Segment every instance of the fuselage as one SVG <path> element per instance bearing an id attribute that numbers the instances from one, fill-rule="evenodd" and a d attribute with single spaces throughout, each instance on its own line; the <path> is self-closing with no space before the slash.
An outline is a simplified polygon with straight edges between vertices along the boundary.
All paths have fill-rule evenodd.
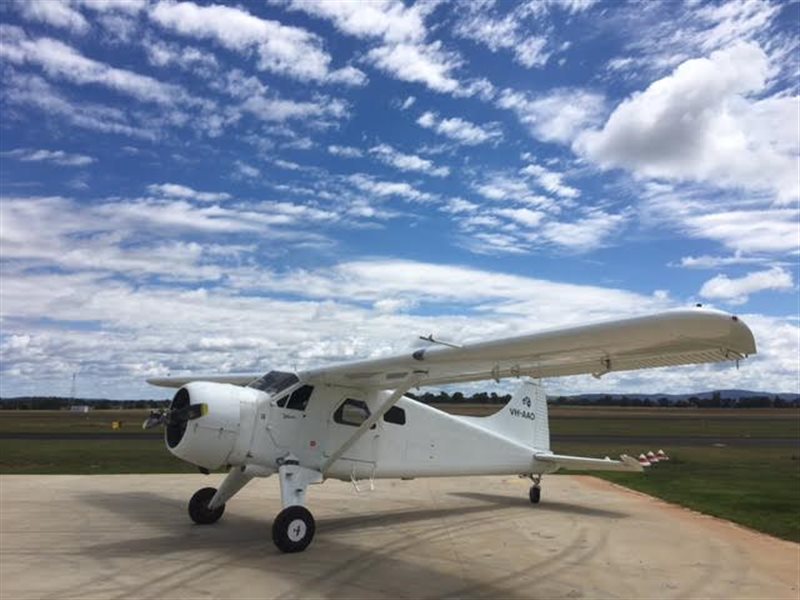
<path id="1" fill-rule="evenodd" d="M 207 414 L 189 422 L 184 438 L 169 448 L 180 458 L 207 468 L 215 468 L 222 465 L 252 465 L 268 472 L 275 469 L 282 459 L 291 453 L 306 468 L 321 470 L 335 452 L 352 437 L 360 424 L 384 402 L 388 392 L 375 391 L 369 392 L 335 386 L 302 387 L 289 394 L 276 393 L 271 396 L 262 391 L 223 384 L 196 382 L 185 387 L 194 402 L 208 404 Z M 404 478 L 430 476 L 478 475 L 532 473 L 535 469 L 534 448 L 480 426 L 480 419 L 469 419 L 451 415 L 403 396 L 386 414 L 367 430 L 336 460 L 325 469 L 325 476 L 339 479 Z"/>

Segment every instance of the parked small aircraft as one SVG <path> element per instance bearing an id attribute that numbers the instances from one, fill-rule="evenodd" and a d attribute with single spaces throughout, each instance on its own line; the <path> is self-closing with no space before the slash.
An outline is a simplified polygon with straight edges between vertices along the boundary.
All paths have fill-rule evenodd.
<path id="1" fill-rule="evenodd" d="M 254 477 L 279 476 L 283 508 L 272 524 L 273 542 L 283 552 L 302 552 L 314 538 L 315 520 L 305 505 L 306 488 L 330 478 L 352 480 L 438 476 L 517 474 L 531 479 L 530 501 L 538 504 L 542 475 L 564 468 L 642 471 L 639 460 L 624 455 L 617 460 L 558 455 L 551 452 L 546 397 L 542 386 L 532 379 L 582 374 L 598 377 L 611 372 L 742 359 L 757 352 L 751 330 L 736 316 L 705 310 L 688 310 L 556 330 L 460 346 L 438 343 L 429 336 L 430 347 L 391 357 L 347 363 L 294 373 L 273 371 L 263 375 L 226 375 L 158 378 L 147 380 L 154 385 L 179 388 L 166 412 L 151 415 L 144 427 L 164 425 L 168 451 L 206 472 L 225 466 L 229 471 L 218 489 L 206 487 L 196 492 L 189 502 L 189 516 L 198 524 L 212 524 L 222 516 L 227 502 Z M 523 381 L 506 406 L 489 417 L 452 416 L 404 396 L 411 388 L 517 377 Z"/>

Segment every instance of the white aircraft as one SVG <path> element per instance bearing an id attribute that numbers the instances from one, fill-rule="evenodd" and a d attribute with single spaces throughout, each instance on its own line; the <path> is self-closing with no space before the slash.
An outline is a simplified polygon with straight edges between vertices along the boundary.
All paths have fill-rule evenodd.
<path id="1" fill-rule="evenodd" d="M 223 515 L 226 503 L 254 477 L 279 476 L 283 508 L 272 524 L 273 541 L 282 552 L 302 552 L 314 538 L 315 520 L 305 505 L 306 488 L 330 478 L 345 480 L 439 476 L 517 474 L 531 479 L 530 501 L 539 503 L 541 475 L 565 468 L 642 471 L 638 460 L 624 455 L 618 460 L 565 456 L 551 452 L 546 399 L 543 388 L 529 379 L 584 374 L 599 377 L 609 372 L 742 359 L 757 352 L 751 330 L 735 316 L 704 310 L 690 310 L 562 329 L 460 346 L 438 343 L 430 336 L 433 346 L 393 357 L 347 363 L 295 373 L 272 371 L 264 375 L 235 375 L 160 378 L 147 380 L 153 385 L 179 388 L 166 412 L 152 415 L 144 427 L 165 424 L 165 441 L 170 452 L 206 472 L 225 466 L 229 471 L 218 489 L 207 487 L 196 492 L 189 502 L 189 515 L 198 524 L 213 524 Z M 525 378 L 506 406 L 489 417 L 452 416 L 404 396 L 411 388 L 503 378 Z"/>

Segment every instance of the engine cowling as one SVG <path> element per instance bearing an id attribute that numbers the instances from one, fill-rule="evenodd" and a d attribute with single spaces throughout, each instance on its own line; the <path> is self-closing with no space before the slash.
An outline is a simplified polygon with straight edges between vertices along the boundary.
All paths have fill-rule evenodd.
<path id="1" fill-rule="evenodd" d="M 171 453 L 183 460 L 208 469 L 215 469 L 226 464 L 237 464 L 246 455 L 255 423 L 256 406 L 263 392 L 250 388 L 218 383 L 197 381 L 189 383 L 179 389 L 171 402 L 165 433 L 165 442 Z"/>

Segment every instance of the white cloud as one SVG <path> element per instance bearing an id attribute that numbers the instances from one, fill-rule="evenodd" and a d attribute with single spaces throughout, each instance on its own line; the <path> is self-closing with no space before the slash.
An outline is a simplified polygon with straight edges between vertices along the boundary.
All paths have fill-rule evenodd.
<path id="1" fill-rule="evenodd" d="M 403 171 L 412 171 L 419 172 L 438 177 L 444 177 L 450 174 L 449 168 L 445 166 L 437 167 L 432 161 L 413 155 L 403 153 L 386 144 L 381 144 L 371 148 L 369 152 L 385 163 Z"/>
<path id="2" fill-rule="evenodd" d="M 702 181 L 720 185 L 773 191 L 780 201 L 788 203 L 796 200 L 800 194 L 800 172 L 797 167 L 800 147 L 796 132 L 800 129 L 796 98 L 780 94 L 758 99 L 750 97 L 766 90 L 769 67 L 767 56 L 756 44 L 742 43 L 713 53 L 710 57 L 690 60 L 680 65 L 673 74 L 651 84 L 645 91 L 632 96 L 617 107 L 601 130 L 586 132 L 575 142 L 578 150 L 605 168 L 622 167 L 644 177 Z"/>
<path id="3" fill-rule="evenodd" d="M 789 57 L 797 50 L 796 39 L 775 27 L 782 10 L 782 3 L 769 0 L 730 0 L 719 3 L 698 3 L 681 5 L 666 3 L 649 3 L 641 5 L 642 10 L 622 12 L 617 15 L 617 31 L 634 33 L 626 47 L 626 55 L 613 58 L 606 67 L 621 72 L 628 77 L 662 77 L 681 63 L 695 57 L 709 54 L 741 42 L 755 42 L 770 55 L 771 60 L 784 69 L 787 77 L 794 77 L 793 61 Z M 651 42 L 655 39 L 659 40 L 658 45 Z"/>
<path id="4" fill-rule="evenodd" d="M 627 213 L 611 214 L 599 209 L 588 209 L 585 217 L 570 222 L 562 221 L 551 221 L 545 224 L 542 229 L 542 235 L 552 243 L 572 251 L 585 252 L 607 245 L 612 237 L 618 234 L 630 217 Z"/>
<path id="5" fill-rule="evenodd" d="M 29 39 L 19 28 L 2 25 L 3 43 L 0 47 L 0 56 L 14 64 L 37 64 L 50 76 L 68 80 L 77 84 L 97 84 L 142 100 L 162 104 L 172 104 L 178 99 L 186 99 L 185 93 L 177 86 L 160 82 L 152 78 L 128 70 L 115 68 L 84 56 L 71 47 L 57 40 L 50 38 Z"/>
<path id="6" fill-rule="evenodd" d="M 147 186 L 148 191 L 154 195 L 191 200 L 202 202 L 217 202 L 227 200 L 231 198 L 230 194 L 222 192 L 200 192 L 187 186 L 171 183 L 165 183 L 163 184 L 152 184 Z"/>
<path id="7" fill-rule="evenodd" d="M 579 190 L 567 185 L 563 181 L 564 174 L 553 171 L 536 163 L 531 163 L 521 169 L 520 173 L 533 177 L 541 187 L 551 193 L 564 198 L 577 198 L 580 194 Z"/>
<path id="8" fill-rule="evenodd" d="M 556 203 L 550 198 L 539 193 L 532 188 L 528 180 L 506 172 L 492 172 L 484 179 L 472 183 L 472 188 L 483 197 L 495 201 L 514 202 L 552 211 L 558 211 Z"/>
<path id="9" fill-rule="evenodd" d="M 207 78 L 217 75 L 219 70 L 219 62 L 213 54 L 194 47 L 181 46 L 156 39 L 148 39 L 143 46 L 150 64 L 159 67 L 171 67 L 175 66 Z"/>
<path id="10" fill-rule="evenodd" d="M 735 251 L 744 252 L 756 252 L 779 253 L 797 252 L 800 247 L 800 211 L 791 209 L 764 209 L 762 210 L 738 210 L 686 216 L 683 220 L 683 225 L 691 236 L 716 240 Z"/>
<path id="11" fill-rule="evenodd" d="M 422 192 L 405 182 L 395 182 L 381 181 L 364 174 L 355 174 L 348 177 L 347 180 L 361 190 L 369 193 L 380 198 L 389 197 L 399 197 L 405 200 L 419 202 L 426 202 L 434 200 L 434 196 L 426 192 Z"/>
<path id="12" fill-rule="evenodd" d="M 381 42 L 365 54 L 365 59 L 375 67 L 402 81 L 422 84 L 434 91 L 462 96 L 487 94 L 487 82 L 461 83 L 454 73 L 464 64 L 458 53 L 445 49 L 441 41 L 427 41 L 427 31 L 424 20 L 426 16 L 436 8 L 436 3 L 418 3 L 408 7 L 400 0 L 379 0 L 367 3 L 350 0 L 331 2 L 323 0 L 287 0 L 289 8 L 331 21 L 340 32 L 362 39 L 374 39 Z"/>
<path id="13" fill-rule="evenodd" d="M 414 96 L 408 96 L 402 103 L 400 106 L 401 111 L 402 110 L 406 110 L 412 106 L 415 103 L 416 99 Z"/>
<path id="14" fill-rule="evenodd" d="M 469 213 L 474 213 L 479 207 L 479 205 L 460 198 L 451 198 L 439 209 L 450 214 Z"/>
<path id="15" fill-rule="evenodd" d="M 253 96 L 244 101 L 241 106 L 243 110 L 264 121 L 281 122 L 292 120 L 316 120 L 317 124 L 323 125 L 326 119 L 340 119 L 348 115 L 348 107 L 344 101 L 326 96 L 320 96 L 311 101 L 298 101 L 277 97 Z"/>
<path id="16" fill-rule="evenodd" d="M 516 222 L 525 227 L 534 228 L 538 227 L 545 217 L 545 213 L 541 211 L 536 211 L 526 208 L 505 208 L 493 210 L 494 214 L 504 217 Z"/>
<path id="17" fill-rule="evenodd" d="M 387 42 L 421 41 L 425 38 L 426 32 L 424 21 L 426 7 L 419 5 L 407 6 L 400 0 L 377 0 L 366 3 L 359 0 L 340 0 L 333 2 L 325 0 L 288 0 L 289 7 L 331 21 L 337 29 L 349 35 L 361 38 L 379 38 Z"/>
<path id="18" fill-rule="evenodd" d="M 546 49 L 547 43 L 547 37 L 538 35 L 532 35 L 530 27 L 523 21 L 519 9 L 510 12 L 501 18 L 495 18 L 479 4 L 465 4 L 466 12 L 456 23 L 454 33 L 459 36 L 486 45 L 493 53 L 502 49 L 512 52 L 516 61 L 527 68 L 540 67 L 546 64 L 550 54 Z"/>
<path id="19" fill-rule="evenodd" d="M 149 17 L 161 26 L 182 35 L 203 39 L 210 39 L 230 50 L 241 53 L 256 52 L 259 59 L 257 65 L 259 69 L 294 78 L 303 81 L 344 83 L 351 85 L 362 85 L 366 80 L 364 74 L 352 67 L 336 70 L 330 68 L 331 56 L 325 51 L 320 37 L 301 28 L 283 25 L 279 22 L 259 18 L 242 9 L 219 5 L 201 6 L 191 2 L 160 1 L 149 9 Z"/>
<path id="20" fill-rule="evenodd" d="M 756 264 L 765 262 L 765 258 L 744 256 L 738 252 L 732 256 L 715 256 L 707 255 L 682 257 L 679 264 L 670 266 L 679 266 L 684 268 L 697 269 L 715 269 L 721 267 L 746 264 Z"/>
<path id="21" fill-rule="evenodd" d="M 90 28 L 89 24 L 82 14 L 71 6 L 69 0 L 18 0 L 12 4 L 25 19 L 63 28 L 78 34 L 86 34 Z"/>
<path id="22" fill-rule="evenodd" d="M 258 168 L 237 159 L 234 163 L 235 172 L 236 176 L 246 179 L 255 179 L 261 177 L 261 172 Z"/>
<path id="23" fill-rule="evenodd" d="M 149 140 L 157 139 L 159 133 L 151 127 L 131 122 L 128 112 L 115 108 L 88 102 L 75 103 L 58 92 L 41 77 L 34 75 L 24 75 L 12 72 L 5 79 L 6 86 L 4 90 L 5 96 L 11 104 L 21 107 L 38 109 L 49 118 L 58 117 L 59 120 L 80 128 L 99 132 L 124 135 Z"/>
<path id="24" fill-rule="evenodd" d="M 498 141 L 503 137 L 502 132 L 498 123 L 488 123 L 481 126 L 458 117 L 448 118 L 440 118 L 436 113 L 429 111 L 424 113 L 417 119 L 417 123 L 421 126 L 432 130 L 461 144 L 468 145 L 477 145 L 483 143 Z"/>
<path id="25" fill-rule="evenodd" d="M 496 102 L 497 106 L 515 113 L 519 121 L 528 128 L 532 136 L 543 141 L 569 144 L 586 128 L 599 122 L 605 114 L 605 101 L 602 95 L 584 90 L 560 88 L 542 95 L 538 95 L 506 89 L 501 92 Z"/>
<path id="26" fill-rule="evenodd" d="M 421 83 L 435 91 L 445 93 L 455 93 L 461 91 L 459 80 L 453 76 L 452 72 L 462 65 L 462 61 L 456 53 L 444 50 L 440 41 L 424 44 L 398 44 L 382 46 L 373 49 L 368 52 L 366 57 L 375 66 L 401 80 L 409 82 Z"/>
<path id="27" fill-rule="evenodd" d="M 333 155 L 338 156 L 350 158 L 359 158 L 363 156 L 363 152 L 359 149 L 351 146 L 329 145 L 328 148 L 328 152 Z"/>
<path id="28" fill-rule="evenodd" d="M 794 283 L 791 273 L 779 267 L 774 267 L 767 270 L 750 273 L 740 278 L 730 278 L 723 274 L 718 275 L 704 283 L 700 291 L 702 297 L 710 299 L 718 299 L 726 301 L 730 304 L 742 304 L 746 302 L 751 294 L 769 290 L 786 291 L 794 289 Z"/>
<path id="29" fill-rule="evenodd" d="M 17 149 L 1 153 L 0 156 L 11 157 L 24 162 L 47 162 L 62 166 L 73 166 L 77 167 L 86 166 L 95 162 L 96 158 L 81 154 L 71 154 L 60 150 L 56 151 L 41 149 L 37 150 L 33 149 Z"/>

